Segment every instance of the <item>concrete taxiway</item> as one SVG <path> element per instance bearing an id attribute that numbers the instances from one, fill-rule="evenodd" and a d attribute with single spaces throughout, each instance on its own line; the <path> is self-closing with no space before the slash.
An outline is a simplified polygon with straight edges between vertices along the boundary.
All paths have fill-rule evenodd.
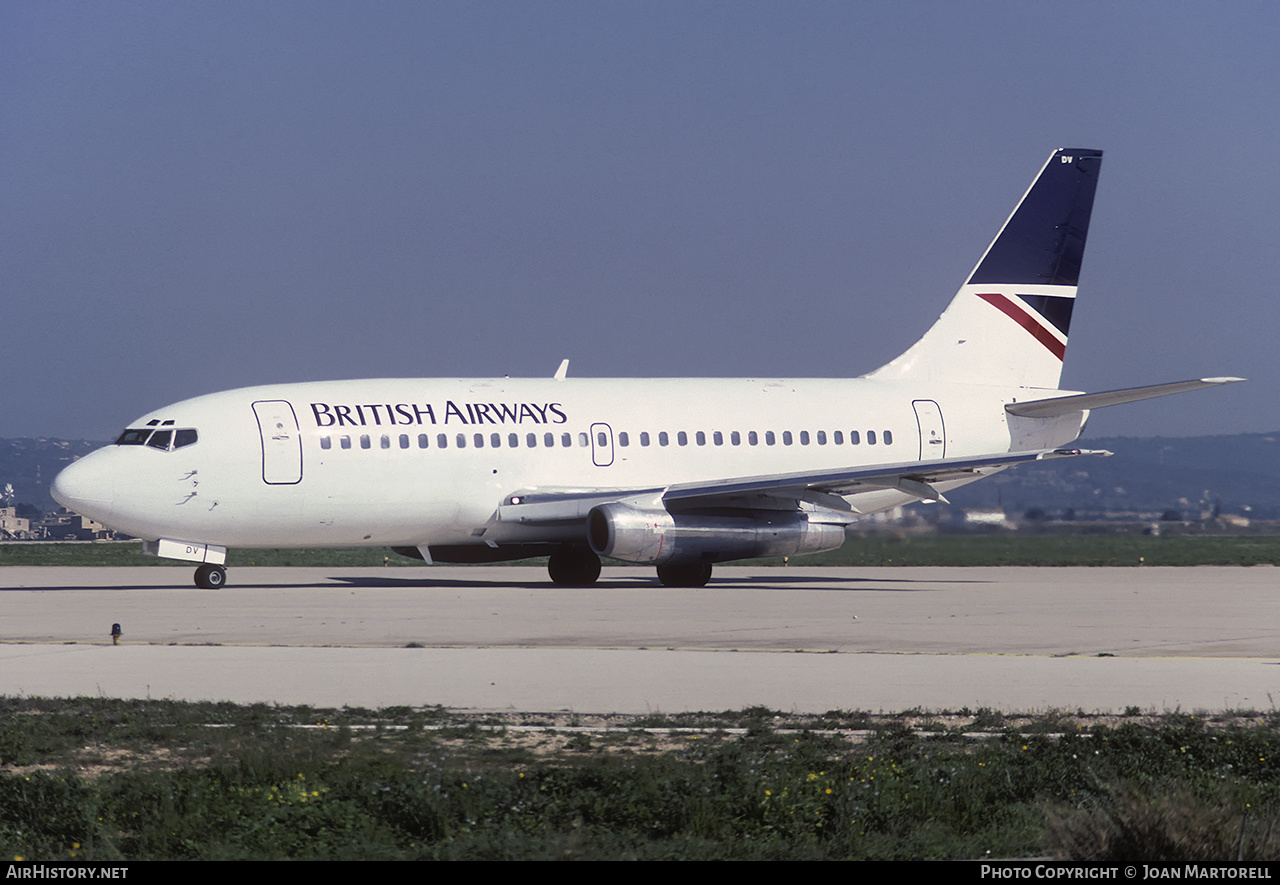
<path id="1" fill-rule="evenodd" d="M 100 695 L 366 706 L 401 704 L 530 711 L 630 712 L 738 709 L 752 704 L 795 711 L 993 708 L 1010 711 L 1065 709 L 1071 711 L 1273 709 L 1280 694 L 1280 572 L 1273 568 L 876 568 L 718 568 L 712 584 L 699 590 L 662 588 L 647 569 L 606 569 L 599 584 L 589 589 L 556 588 L 535 568 L 233 569 L 228 588 L 211 592 L 190 587 L 190 568 L 44 568 L 0 567 L 0 694 Z M 108 635 L 114 622 L 123 627 L 122 643 L 114 647 Z"/>

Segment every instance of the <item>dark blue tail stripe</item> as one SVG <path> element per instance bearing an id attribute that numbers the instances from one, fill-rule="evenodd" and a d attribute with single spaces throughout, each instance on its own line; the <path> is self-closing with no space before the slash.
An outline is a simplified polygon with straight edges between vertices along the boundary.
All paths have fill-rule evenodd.
<path id="1" fill-rule="evenodd" d="M 1069 326 L 1075 298 L 1064 296 L 1032 295 L 1018 294 L 1018 298 L 1033 308 L 1059 331 L 1064 336 L 1068 335 Z"/>
<path id="2" fill-rule="evenodd" d="M 1004 284 L 1077 285 L 1100 167 L 1102 151 L 1082 149 L 1060 149 L 1053 156 L 970 278 L 969 284 Z"/>

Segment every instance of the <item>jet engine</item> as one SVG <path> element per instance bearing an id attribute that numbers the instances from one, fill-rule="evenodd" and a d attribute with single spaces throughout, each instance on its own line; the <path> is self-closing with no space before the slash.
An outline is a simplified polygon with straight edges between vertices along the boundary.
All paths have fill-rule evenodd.
<path id="1" fill-rule="evenodd" d="M 598 554 L 633 563 L 661 565 L 674 562 L 695 562 L 710 563 L 757 557 L 815 553 L 840 547 L 845 539 L 844 525 L 810 521 L 811 514 L 797 511 L 769 510 L 721 509 L 672 513 L 664 509 L 641 509 L 619 502 L 595 506 L 588 514 L 588 537 L 591 548 Z"/>

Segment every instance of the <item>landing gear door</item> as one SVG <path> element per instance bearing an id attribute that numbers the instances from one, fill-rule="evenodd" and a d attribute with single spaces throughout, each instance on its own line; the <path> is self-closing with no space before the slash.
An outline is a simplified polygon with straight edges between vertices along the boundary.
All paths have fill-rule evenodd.
<path id="1" fill-rule="evenodd" d="M 302 476 L 302 451 L 300 434 L 295 412 L 286 400 L 256 401 L 252 406 L 256 416 L 260 434 L 263 460 L 262 475 L 265 483 L 276 485 L 298 484 Z"/>
<path id="2" fill-rule="evenodd" d="M 933 400 L 914 400 L 913 405 L 919 429 L 919 460 L 936 460 L 944 458 L 946 448 L 944 423 L 939 405 Z"/>
<path id="3" fill-rule="evenodd" d="M 603 467 L 611 466 L 614 460 L 612 427 L 605 423 L 593 423 L 590 429 L 590 433 L 593 462 L 596 466 Z"/>

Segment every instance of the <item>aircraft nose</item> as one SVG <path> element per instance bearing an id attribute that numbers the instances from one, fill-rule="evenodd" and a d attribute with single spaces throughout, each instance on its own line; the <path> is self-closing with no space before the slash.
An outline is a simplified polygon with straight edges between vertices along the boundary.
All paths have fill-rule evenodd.
<path id="1" fill-rule="evenodd" d="M 114 498 L 114 472 L 106 468 L 96 451 L 64 468 L 55 478 L 51 487 L 52 497 L 65 507 L 83 515 L 92 516 L 94 511 L 110 504 Z"/>

